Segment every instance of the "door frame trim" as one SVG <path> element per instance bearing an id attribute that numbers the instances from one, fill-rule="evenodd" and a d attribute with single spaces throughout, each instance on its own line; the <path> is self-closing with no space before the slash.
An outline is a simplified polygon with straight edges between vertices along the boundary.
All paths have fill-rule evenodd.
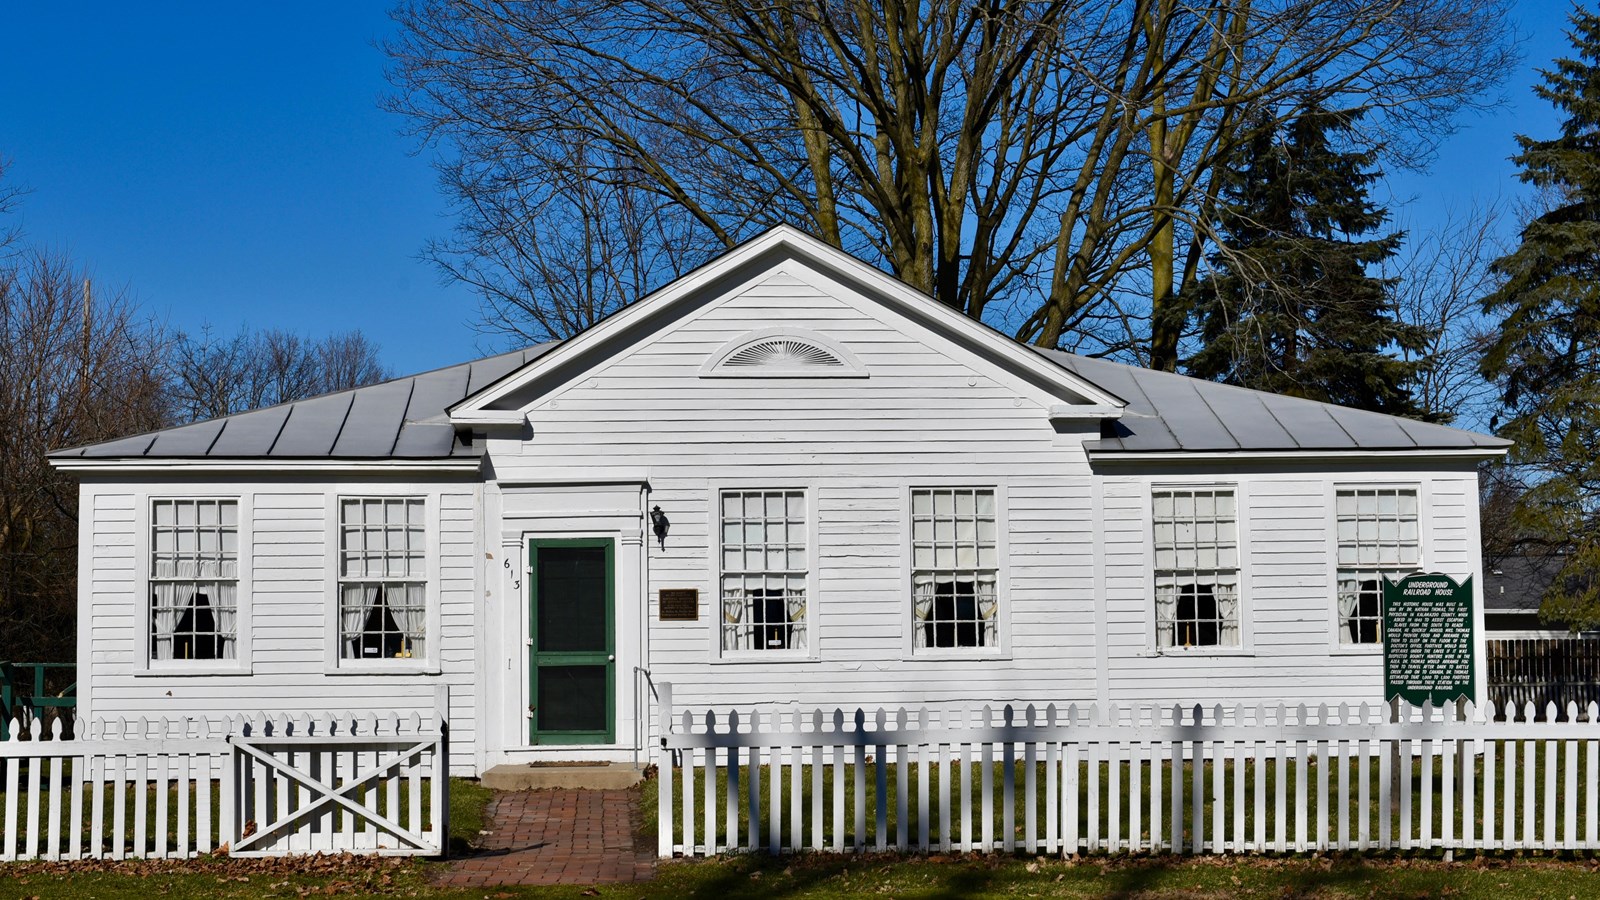
<path id="1" fill-rule="evenodd" d="M 537 614 L 538 590 L 536 555 L 540 547 L 603 547 L 605 551 L 607 661 L 606 678 L 606 727 L 605 731 L 542 731 L 537 729 L 537 715 L 529 715 L 525 733 L 529 746 L 615 744 L 617 711 L 617 585 L 618 541 L 616 536 L 595 536 L 529 537 L 526 543 L 528 586 L 526 601 L 527 652 L 526 657 L 526 695 L 531 705 L 538 696 Z"/>

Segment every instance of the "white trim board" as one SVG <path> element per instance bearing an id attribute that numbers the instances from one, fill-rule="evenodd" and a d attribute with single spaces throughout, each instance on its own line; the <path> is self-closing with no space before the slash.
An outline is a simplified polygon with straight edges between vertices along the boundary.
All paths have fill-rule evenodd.
<path id="1" fill-rule="evenodd" d="M 74 472 L 151 473 L 234 472 L 268 473 L 283 472 L 350 473 L 401 472 L 479 474 L 483 465 L 480 457 L 457 457 L 442 459 L 403 459 L 389 458 L 365 460 L 331 459 L 311 459 L 231 458 L 223 459 L 201 458 L 143 459 L 113 458 L 51 458 L 49 463 L 59 471 Z"/>

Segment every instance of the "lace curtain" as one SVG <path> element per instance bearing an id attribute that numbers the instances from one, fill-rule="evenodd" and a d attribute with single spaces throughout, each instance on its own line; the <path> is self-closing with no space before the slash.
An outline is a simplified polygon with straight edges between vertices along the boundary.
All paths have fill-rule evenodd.
<path id="1" fill-rule="evenodd" d="M 160 662 L 177 659 L 178 627 L 186 613 L 194 612 L 190 619 L 192 628 L 198 628 L 199 612 L 196 608 L 196 596 L 206 595 L 215 631 L 196 631 L 196 641 L 210 644 L 214 635 L 218 659 L 235 659 L 237 655 L 237 558 L 219 556 L 203 557 L 193 554 L 177 557 L 162 553 L 152 563 L 151 604 L 152 659 Z"/>

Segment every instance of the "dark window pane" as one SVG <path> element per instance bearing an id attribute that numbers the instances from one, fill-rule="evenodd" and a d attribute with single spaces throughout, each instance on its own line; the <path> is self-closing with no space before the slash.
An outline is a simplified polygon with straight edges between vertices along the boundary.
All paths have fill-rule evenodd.
<path id="1" fill-rule="evenodd" d="M 215 616 L 211 608 L 208 595 L 197 592 L 188 608 L 182 613 L 174 630 L 174 659 L 222 659 L 220 638 L 216 633 Z"/>
<path id="2" fill-rule="evenodd" d="M 942 581 L 935 583 L 931 618 L 924 625 L 925 646 L 940 648 L 966 648 L 983 646 L 984 631 L 978 620 L 976 586 L 975 582 Z"/>
<path id="3" fill-rule="evenodd" d="M 786 592 L 781 589 L 756 588 L 750 592 L 755 633 L 755 649 L 787 649 L 791 646 L 792 630 L 789 622 Z"/>
<path id="4" fill-rule="evenodd" d="M 362 632 L 357 639 L 356 654 L 357 658 L 393 658 L 401 656 L 404 648 L 403 636 L 385 601 L 383 590 L 380 586 L 374 590 L 373 604 L 366 614 Z"/>
<path id="5" fill-rule="evenodd" d="M 543 666 L 538 669 L 538 694 L 536 703 L 537 728 L 542 731 L 605 731 L 607 727 L 607 666 Z"/>
<path id="6" fill-rule="evenodd" d="M 1352 640 L 1357 643 L 1377 643 L 1379 639 L 1379 618 L 1381 614 L 1381 583 L 1375 580 L 1360 581 L 1355 612 L 1349 623 Z"/>
<path id="7" fill-rule="evenodd" d="M 538 650 L 543 651 L 604 651 L 609 648 L 606 626 L 606 550 L 602 547 L 540 547 L 537 553 L 537 602 Z"/>
<path id="8" fill-rule="evenodd" d="M 1217 604 L 1212 584 L 1188 584 L 1179 586 L 1174 644 L 1178 646 L 1220 646 L 1220 629 Z"/>

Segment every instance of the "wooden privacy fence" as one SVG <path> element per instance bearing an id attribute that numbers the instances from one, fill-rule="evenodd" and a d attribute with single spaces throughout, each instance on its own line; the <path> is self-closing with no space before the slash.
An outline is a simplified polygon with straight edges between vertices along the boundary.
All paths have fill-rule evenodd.
<path id="1" fill-rule="evenodd" d="M 659 855 L 708 855 L 730 851 L 999 851 L 1074 855 L 1095 852 L 1223 853 L 1331 850 L 1600 850 L 1600 732 L 1594 704 L 1583 721 L 1574 706 L 1536 721 L 1531 705 L 1497 722 L 1493 709 L 1410 707 L 1080 707 L 799 711 L 715 714 L 673 710 L 670 685 L 660 685 Z"/>
<path id="2" fill-rule="evenodd" d="M 86 725 L 57 718 L 9 722 L 9 738 L 0 741 L 0 787 L 4 809 L 0 860 L 182 858 L 224 849 L 240 855 L 285 855 L 323 851 L 441 855 L 446 845 L 448 726 L 440 717 L 430 721 L 414 715 L 406 719 L 345 716 L 160 720 L 96 720 Z"/>
<path id="3" fill-rule="evenodd" d="M 1580 710 L 1585 710 L 1590 703 L 1600 702 L 1600 639 L 1592 637 L 1530 639 L 1493 639 L 1485 641 L 1489 697 L 1500 710 L 1512 706 L 1521 709 L 1529 702 L 1542 712 L 1552 703 L 1559 709 L 1564 709 L 1567 703 L 1577 703 Z"/>

